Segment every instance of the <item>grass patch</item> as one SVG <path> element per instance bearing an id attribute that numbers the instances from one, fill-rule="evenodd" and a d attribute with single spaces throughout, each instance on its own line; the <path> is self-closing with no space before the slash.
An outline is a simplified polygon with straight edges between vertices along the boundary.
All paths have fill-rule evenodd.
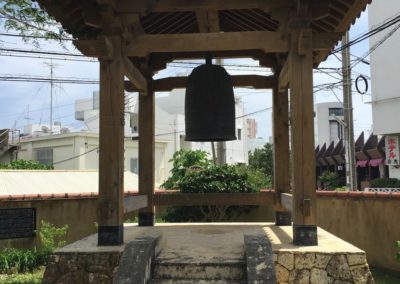
<path id="1" fill-rule="evenodd" d="M 373 275 L 376 284 L 396 284 L 400 283 L 400 272 L 384 269 L 383 268 L 371 267 L 371 271 Z"/>
<path id="2" fill-rule="evenodd" d="M 31 272 L 14 274 L 0 274 L 0 283 L 5 284 L 35 284 L 42 283 L 43 275 L 44 275 L 45 267 L 43 266 L 38 269 Z"/>

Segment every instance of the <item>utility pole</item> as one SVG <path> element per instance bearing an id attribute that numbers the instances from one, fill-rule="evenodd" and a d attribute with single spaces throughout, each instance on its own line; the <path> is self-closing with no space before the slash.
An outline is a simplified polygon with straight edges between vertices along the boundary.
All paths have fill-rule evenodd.
<path id="1" fill-rule="evenodd" d="M 346 166 L 346 185 L 350 191 L 357 190 L 357 177 L 355 165 L 355 155 L 354 134 L 353 117 L 352 94 L 351 77 L 350 54 L 350 47 L 342 49 L 342 61 L 343 83 L 343 100 L 344 116 L 344 120 L 346 127 L 344 128 L 345 132 Z M 349 35 L 347 31 L 342 40 L 342 46 L 348 45 L 349 39 Z"/>
<path id="2" fill-rule="evenodd" d="M 50 63 L 45 63 L 45 65 L 49 66 L 50 70 L 50 135 L 52 135 L 53 121 L 53 89 L 54 85 L 53 78 L 53 69 L 57 66 L 51 62 L 53 61 L 51 60 L 50 59 Z"/>

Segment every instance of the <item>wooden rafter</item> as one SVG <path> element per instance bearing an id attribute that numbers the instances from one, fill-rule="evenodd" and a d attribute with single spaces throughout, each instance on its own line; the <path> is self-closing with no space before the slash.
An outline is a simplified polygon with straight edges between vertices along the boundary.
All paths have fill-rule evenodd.
<path id="1" fill-rule="evenodd" d="M 244 1 L 240 0 L 226 0 L 222 1 L 216 0 L 191 1 L 183 0 L 170 0 L 148 1 L 119 0 L 116 9 L 118 12 L 133 13 L 165 12 L 188 11 L 199 11 L 222 10 L 251 9 L 255 9 L 268 10 L 282 8 L 289 8 L 293 6 L 293 0 L 248 0 Z"/>

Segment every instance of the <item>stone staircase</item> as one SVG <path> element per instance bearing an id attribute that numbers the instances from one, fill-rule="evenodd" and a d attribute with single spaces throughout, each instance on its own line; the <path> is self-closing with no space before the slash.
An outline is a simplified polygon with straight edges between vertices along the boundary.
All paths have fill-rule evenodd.
<path id="1" fill-rule="evenodd" d="M 197 283 L 218 284 L 240 284 L 249 283 L 276 284 L 273 256 L 270 243 L 266 235 L 251 233 L 246 235 L 230 226 L 224 228 L 192 226 L 178 227 L 167 230 L 161 234 L 149 235 L 145 237 L 137 238 L 127 244 L 122 255 L 113 283 L 118 284 L 132 283 L 143 284 L 149 283 L 156 284 L 166 284 L 170 283 L 185 284 Z"/>
<path id="2" fill-rule="evenodd" d="M 178 283 L 215 283 L 222 284 L 227 283 L 238 284 L 247 283 L 247 276 L 245 259 L 239 259 L 235 261 L 231 260 L 227 261 L 221 258 L 206 262 L 197 262 L 193 259 L 185 259 L 179 262 L 175 261 L 169 261 L 168 259 L 156 258 L 154 264 L 153 278 L 150 283 L 159 284 Z"/>

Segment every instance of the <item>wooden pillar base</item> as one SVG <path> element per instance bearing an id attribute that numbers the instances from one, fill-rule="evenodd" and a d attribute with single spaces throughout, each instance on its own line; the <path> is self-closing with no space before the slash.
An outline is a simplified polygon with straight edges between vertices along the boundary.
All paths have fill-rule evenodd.
<path id="1" fill-rule="evenodd" d="M 139 212 L 138 216 L 139 220 L 138 225 L 141 226 L 154 226 L 155 222 L 155 217 L 154 213 L 148 212 Z"/>
<path id="2" fill-rule="evenodd" d="M 101 246 L 110 246 L 121 245 L 123 242 L 123 234 L 124 228 L 123 230 L 123 225 L 118 225 L 120 226 L 99 226 L 98 229 L 98 245 Z"/>
<path id="3" fill-rule="evenodd" d="M 294 245 L 303 246 L 317 246 L 318 244 L 317 231 L 317 226 L 315 225 L 297 225 L 293 224 L 293 243 Z"/>
<path id="4" fill-rule="evenodd" d="M 292 224 L 292 215 L 290 211 L 276 211 L 275 214 L 275 225 L 278 226 L 291 226 Z"/>

